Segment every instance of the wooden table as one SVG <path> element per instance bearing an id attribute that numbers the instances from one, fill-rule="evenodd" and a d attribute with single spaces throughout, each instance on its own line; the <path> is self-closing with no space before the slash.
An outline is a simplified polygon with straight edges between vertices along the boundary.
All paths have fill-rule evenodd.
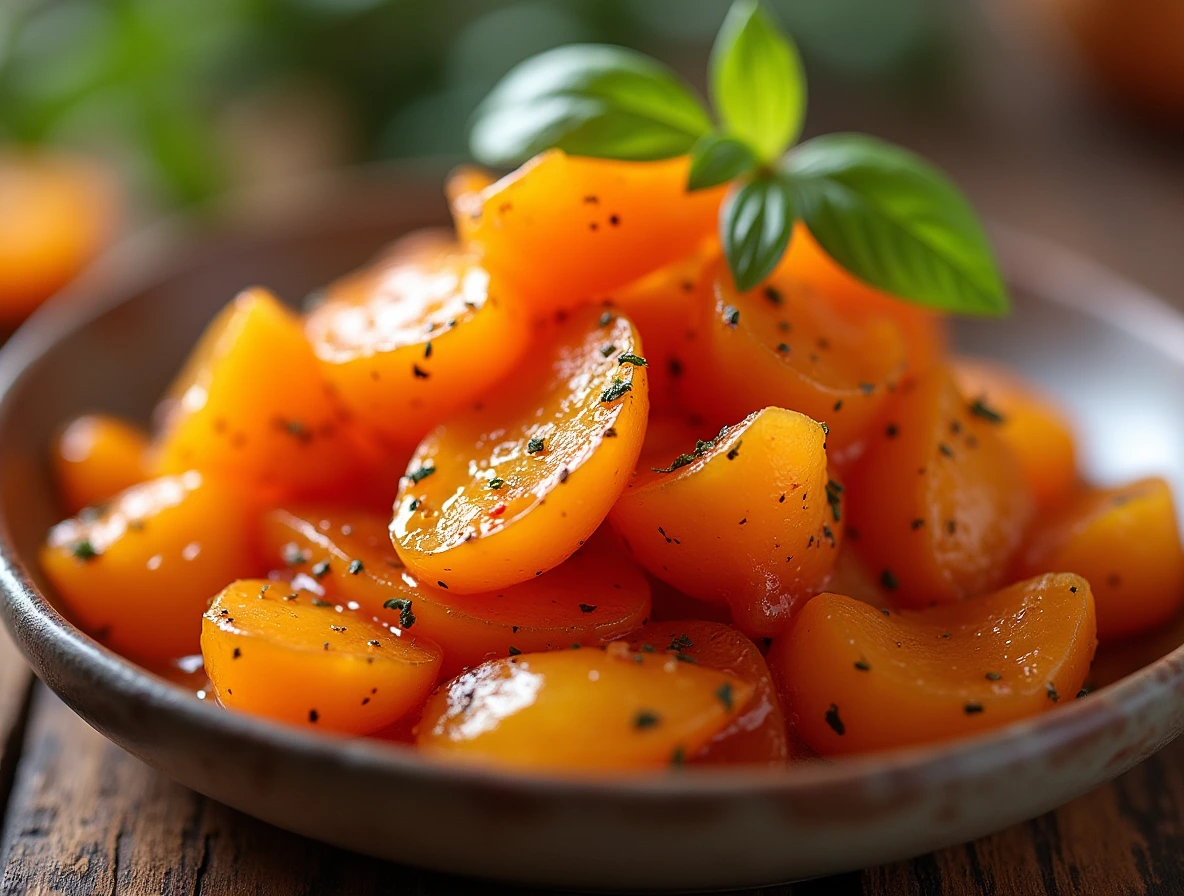
<path id="1" fill-rule="evenodd" d="M 510 893 L 516 889 L 450 878 L 362 858 L 279 831 L 172 784 L 92 731 L 31 677 L 0 631 L 0 846 L 0 896 L 31 894 L 191 894 L 195 896 L 414 893 Z M 1184 167 L 1179 145 L 1166 145 L 1111 126 L 1103 116 L 1047 95 L 1049 81 L 1029 63 L 988 42 L 973 115 L 909 113 L 889 104 L 860 109 L 851 103 L 812 96 L 812 129 L 869 129 L 918 149 L 950 170 L 987 214 L 1047 235 L 1099 259 L 1184 307 L 1179 251 L 1184 232 Z M 1114 782 L 1048 815 L 964 846 L 862 872 L 764 891 L 771 894 L 1065 894 L 1184 893 L 1184 739 Z"/>

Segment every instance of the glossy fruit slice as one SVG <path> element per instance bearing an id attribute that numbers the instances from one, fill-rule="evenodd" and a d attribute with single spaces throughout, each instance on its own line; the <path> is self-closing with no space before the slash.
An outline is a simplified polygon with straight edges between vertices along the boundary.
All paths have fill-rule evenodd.
<path id="1" fill-rule="evenodd" d="M 686 157 L 656 162 L 631 162 L 570 156 L 554 149 L 541 154 L 511 174 L 477 192 L 463 192 L 459 179 L 454 188 L 453 212 L 460 238 L 478 251 L 489 270 L 503 277 L 534 312 L 542 317 L 596 298 L 692 252 L 701 240 L 715 233 L 723 188 L 687 192 L 689 161 Z"/>
<path id="2" fill-rule="evenodd" d="M 101 512 L 91 511 L 53 527 L 40 554 L 41 567 L 64 604 L 67 614 L 96 639 L 128 657 L 151 663 L 163 663 L 198 652 L 201 616 L 209 602 L 228 581 L 258 572 L 251 541 L 253 509 L 237 486 L 190 471 L 180 476 L 159 478 L 134 486 L 113 498 Z"/>
<path id="3" fill-rule="evenodd" d="M 751 292 L 737 293 L 725 263 L 719 261 L 714 268 L 714 287 L 706 296 L 707 306 L 702 309 L 699 351 L 688 359 L 686 389 L 694 396 L 695 408 L 711 423 L 733 422 L 762 407 L 775 406 L 795 410 L 829 425 L 831 448 L 842 451 L 861 439 L 906 369 L 906 350 L 900 330 L 890 319 L 869 311 L 841 306 L 824 294 L 805 289 L 796 280 L 775 277 Z"/>
<path id="4" fill-rule="evenodd" d="M 951 602 L 993 590 L 1003 584 L 1011 561 L 1032 517 L 1033 508 L 1019 464 L 998 432 L 998 422 L 977 412 L 976 403 L 960 395 L 947 369 L 940 369 L 902 387 L 859 461 L 850 468 L 847 493 L 850 524 L 857 534 L 852 543 L 896 604 L 913 607 Z"/>
<path id="5" fill-rule="evenodd" d="M 413 445 L 432 426 L 488 389 L 517 363 L 526 347 L 528 328 L 517 302 L 468 254 L 460 250 L 446 233 L 423 231 L 398 241 L 373 265 L 330 286 L 325 300 L 307 316 L 305 330 L 321 364 L 321 371 L 358 422 L 395 445 Z"/>
<path id="6" fill-rule="evenodd" d="M 222 705 L 292 724 L 351 734 L 366 734 L 383 729 L 421 705 L 435 682 L 440 662 L 440 649 L 424 638 L 377 625 L 359 615 L 334 608 L 311 593 L 266 580 L 242 580 L 223 589 L 201 619 L 201 644 L 205 667 Z"/>
<path id="7" fill-rule="evenodd" d="M 163 410 L 165 425 L 154 450 L 159 471 L 172 474 L 190 469 L 211 470 L 240 479 L 244 485 L 272 499 L 325 495 L 339 490 L 356 474 L 360 451 L 348 428 L 348 414 L 335 401 L 297 319 L 264 289 L 251 289 L 239 295 L 207 329 L 172 388 Z"/>
<path id="8" fill-rule="evenodd" d="M 1077 489 L 1080 475 L 1076 459 L 1075 442 L 1072 425 L 1063 412 L 1051 401 L 1011 372 L 987 362 L 962 359 L 954 363 L 953 369 L 959 388 L 989 420 L 993 415 L 999 418 L 998 434 L 1011 448 L 1021 467 L 1027 485 L 1040 511 L 1051 509 L 1065 502 Z"/>
<path id="9" fill-rule="evenodd" d="M 628 640 L 632 649 L 672 654 L 706 667 L 724 672 L 753 686 L 753 696 L 738 714 L 702 747 L 687 758 L 691 763 L 714 764 L 744 763 L 778 765 L 787 762 L 788 754 L 785 720 L 767 663 L 754 643 L 731 627 L 715 622 L 690 620 L 682 622 L 651 623 Z"/>
<path id="10" fill-rule="evenodd" d="M 1088 583 L 1076 575 L 1061 574 L 1038 577 L 959 604 L 918 611 L 883 612 L 863 602 L 826 592 L 808 603 L 788 633 L 776 641 L 768 657 L 798 735 L 822 755 L 864 752 L 943 740 L 975 733 L 1049 710 L 1059 702 L 1074 699 L 1085 680 L 1096 644 L 1094 606 Z"/>
<path id="11" fill-rule="evenodd" d="M 784 278 L 800 284 L 806 295 L 815 294 L 821 295 L 842 313 L 855 317 L 869 316 L 889 319 L 897 326 L 903 338 L 906 351 L 906 364 L 910 373 L 923 374 L 941 364 L 945 356 L 948 339 L 945 322 L 941 315 L 883 292 L 860 280 L 837 264 L 818 244 L 803 223 L 795 225 L 789 248 L 772 279 Z"/>
<path id="12" fill-rule="evenodd" d="M 145 460 L 149 437 L 142 428 L 116 417 L 104 415 L 85 415 L 73 419 L 61 432 L 51 448 L 55 479 L 66 511 L 76 513 L 87 507 L 95 506 L 148 477 Z"/>
<path id="13" fill-rule="evenodd" d="M 493 592 L 462 596 L 420 580 L 404 567 L 391 545 L 384 516 L 317 506 L 272 510 L 263 516 L 263 544 L 268 563 L 312 576 L 335 598 L 394 625 L 401 625 L 438 643 L 444 652 L 442 674 L 448 678 L 485 661 L 519 652 L 533 652 L 612 640 L 641 626 L 650 613 L 649 581 L 621 550 L 610 531 L 597 532 L 563 564 L 540 577 Z"/>
<path id="14" fill-rule="evenodd" d="M 1150 631 L 1172 618 L 1184 605 L 1184 555 L 1170 487 L 1163 479 L 1145 479 L 1117 488 L 1084 490 L 1057 511 L 1040 519 L 1025 543 L 1017 563 L 1016 576 L 1026 577 L 1043 572 L 1061 570 L 1074 572 L 1090 581 L 1097 607 L 1098 635 L 1103 642 Z"/>
<path id="15" fill-rule="evenodd" d="M 567 559 L 598 527 L 625 486 L 643 443 L 648 411 L 647 381 L 634 328 L 625 318 L 594 309 L 582 309 L 536 347 L 498 390 L 439 426 L 420 445 L 400 489 L 391 533 L 401 559 L 417 577 L 460 594 L 495 590 L 539 576 Z"/>
<path id="16" fill-rule="evenodd" d="M 609 517 L 634 558 L 652 574 L 694 598 L 730 604 L 734 624 L 748 635 L 774 635 L 792 616 L 801 602 L 819 591 L 833 567 L 843 537 L 842 514 L 843 486 L 827 477 L 826 434 L 821 425 L 797 412 L 767 407 L 706 441 L 695 439 L 695 431 L 675 421 L 654 421 L 637 473 Z"/>
<path id="17" fill-rule="evenodd" d="M 753 691 L 752 685 L 724 673 L 658 653 L 631 652 L 623 643 L 602 649 L 590 648 L 523 655 L 491 661 L 453 680 L 429 700 L 418 729 L 417 744 L 428 753 L 450 758 L 546 771 L 589 773 L 666 767 L 686 761 L 747 706 Z"/>
<path id="18" fill-rule="evenodd" d="M 695 252 L 608 294 L 608 301 L 632 320 L 640 335 L 648 366 L 651 407 L 657 413 L 674 413 L 695 410 L 695 396 L 687 393 L 684 383 L 687 364 L 699 351 L 700 314 L 707 303 L 707 294 L 714 288 L 714 271 L 721 251 L 715 238 L 704 242 Z"/>

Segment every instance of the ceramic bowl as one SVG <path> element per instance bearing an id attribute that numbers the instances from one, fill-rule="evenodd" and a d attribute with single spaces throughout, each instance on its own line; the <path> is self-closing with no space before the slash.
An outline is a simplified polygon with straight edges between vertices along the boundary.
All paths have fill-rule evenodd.
<path id="1" fill-rule="evenodd" d="M 1164 746 L 1184 728 L 1184 650 L 1153 648 L 1150 665 L 1083 699 L 1072 701 L 1043 716 L 965 741 L 779 770 L 700 770 L 607 780 L 555 779 L 431 763 L 408 748 L 310 733 L 222 710 L 129 663 L 86 636 L 55 611 L 35 561 L 37 544 L 58 516 L 45 451 L 54 429 L 72 415 L 97 408 L 144 419 L 206 322 L 240 287 L 261 282 L 293 300 L 356 265 L 402 231 L 446 220 L 437 174 L 399 169 L 341 179 L 281 205 L 242 205 L 203 236 L 167 230 L 127 246 L 31 320 L 0 355 L 0 604 L 14 636 L 39 676 L 92 726 L 169 777 L 254 816 L 312 838 L 413 865 L 522 883 L 588 888 L 703 889 L 766 884 L 848 870 L 914 855 L 991 832 L 1055 807 L 1119 774 Z M 1016 314 L 1003 321 L 965 323 L 957 333 L 961 348 L 1006 359 L 1060 396 L 1080 420 L 1086 469 L 1103 482 L 1158 471 L 1184 489 L 1184 319 L 1138 289 L 1048 244 L 1000 229 L 995 239 L 1015 297 Z"/>

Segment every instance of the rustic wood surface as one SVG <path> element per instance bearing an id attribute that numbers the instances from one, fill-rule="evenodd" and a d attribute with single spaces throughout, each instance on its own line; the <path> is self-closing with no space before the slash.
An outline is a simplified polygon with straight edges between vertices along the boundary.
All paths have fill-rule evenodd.
<path id="1" fill-rule="evenodd" d="M 518 890 L 426 873 L 360 857 L 279 831 L 174 785 L 91 730 L 29 675 L 0 630 L 0 896 L 147 894 L 318 896 L 381 894 L 510 893 Z M 1042 233 L 1098 259 L 1184 307 L 1184 280 L 1180 276 L 1180 242 L 1184 234 L 1184 168 L 1180 146 L 1116 127 L 1107 115 L 1078 101 L 1050 99 L 1051 85 L 1023 54 L 999 57 L 1000 47 L 986 42 L 982 70 L 971 64 L 975 114 L 903 114 L 890 104 L 859 110 L 847 103 L 812 101 L 812 129 L 856 128 L 875 131 L 923 151 L 952 172 L 988 214 Z M 1050 814 L 967 845 L 863 872 L 761 891 L 770 894 L 966 894 L 1184 894 L 1184 739 L 1114 782 Z"/>

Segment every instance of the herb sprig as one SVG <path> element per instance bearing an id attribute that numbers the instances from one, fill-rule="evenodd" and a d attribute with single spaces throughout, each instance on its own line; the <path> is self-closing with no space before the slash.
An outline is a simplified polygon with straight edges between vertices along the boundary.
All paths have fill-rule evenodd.
<path id="1" fill-rule="evenodd" d="M 662 63 L 622 47 L 584 44 L 557 47 L 517 65 L 497 84 L 475 114 L 470 141 L 473 154 L 487 165 L 515 165 L 546 149 L 558 148 L 569 154 L 643 162 L 690 155 L 689 192 L 730 183 L 720 216 L 720 239 L 735 283 L 742 292 L 755 288 L 773 272 L 788 248 L 797 224 L 803 224 L 830 257 L 859 279 L 906 301 L 944 312 L 989 315 L 1007 314 L 1009 301 L 983 229 L 966 199 L 941 172 L 908 151 L 862 134 L 829 134 L 796 145 L 807 109 L 806 79 L 797 47 L 757 0 L 735 0 L 719 30 L 710 60 L 709 85 L 715 118 L 690 86 Z"/>

